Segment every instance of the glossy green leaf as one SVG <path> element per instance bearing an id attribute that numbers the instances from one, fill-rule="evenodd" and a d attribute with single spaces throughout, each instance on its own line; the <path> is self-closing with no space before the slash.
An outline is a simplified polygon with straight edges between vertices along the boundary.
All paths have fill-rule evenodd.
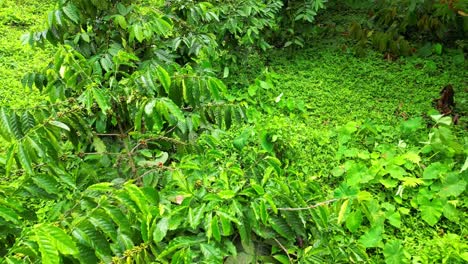
<path id="1" fill-rule="evenodd" d="M 349 203 L 349 199 L 346 199 L 342 204 L 340 208 L 339 215 L 338 213 L 338 218 L 337 220 L 338 224 L 342 224 L 340 223 L 344 220 L 347 209 Z"/>
<path id="2" fill-rule="evenodd" d="M 421 215 L 422 219 L 426 222 L 431 226 L 433 226 L 437 223 L 441 216 L 443 211 L 443 205 L 441 201 L 439 200 L 434 200 L 432 201 L 424 204 L 420 206 Z"/>
<path id="3" fill-rule="evenodd" d="M 70 131 L 70 127 L 67 125 L 59 121 L 51 120 L 53 121 L 49 121 L 49 125 L 50 124 L 57 127 L 67 131 Z"/>
<path id="4" fill-rule="evenodd" d="M 391 240 L 384 245 L 383 251 L 385 258 L 385 263 L 388 264 L 397 264 L 406 263 L 406 259 L 404 249 L 401 241 L 399 240 Z"/>
<path id="5" fill-rule="evenodd" d="M 194 208 L 189 208 L 188 220 L 191 228 L 194 229 L 196 229 L 200 224 L 204 215 L 205 211 L 206 204 L 203 204 L 202 206 Z"/>
<path id="6" fill-rule="evenodd" d="M 359 242 L 361 244 L 365 247 L 367 248 L 376 247 L 381 243 L 383 231 L 383 225 L 374 225 L 370 230 L 360 237 Z"/>
<path id="7" fill-rule="evenodd" d="M 0 217 L 4 219 L 6 221 L 8 221 L 18 225 L 20 224 L 20 217 L 15 211 L 10 208 L 0 205 Z"/>
<path id="8" fill-rule="evenodd" d="M 435 162 L 426 167 L 423 173 L 423 178 L 426 179 L 430 180 L 431 179 L 435 179 L 439 178 L 448 171 L 448 167 L 445 165 L 439 162 Z"/>
<path id="9" fill-rule="evenodd" d="M 354 232 L 358 231 L 361 226 L 363 218 L 362 214 L 360 210 L 356 210 L 348 214 L 348 215 L 346 219 L 345 224 L 348 229 L 349 230 L 354 233 Z"/>
<path id="10" fill-rule="evenodd" d="M 211 231 L 214 239 L 219 242 L 221 239 L 221 234 L 219 226 L 219 217 L 216 215 L 214 215 L 211 222 Z"/>
<path id="11" fill-rule="evenodd" d="M 63 7 L 63 11 L 68 18 L 76 24 L 78 24 L 80 21 L 80 14 L 78 9 L 73 3 L 69 3 Z"/>
<path id="12" fill-rule="evenodd" d="M 33 174 L 33 166 L 30 154 L 27 148 L 29 147 L 27 146 L 26 146 L 22 143 L 18 143 L 18 149 L 17 156 L 22 166 L 26 171 L 29 174 Z"/>
<path id="13" fill-rule="evenodd" d="M 93 86 L 92 91 L 93 97 L 96 101 L 99 107 L 100 107 L 103 114 L 106 114 L 109 109 L 111 108 L 110 105 L 107 95 L 107 92 L 102 89 L 94 87 Z"/>
<path id="14" fill-rule="evenodd" d="M 153 237 L 154 242 L 158 243 L 164 239 L 167 233 L 169 225 L 169 220 L 167 217 L 163 217 L 165 218 L 160 219 L 157 224 L 155 230 L 154 228 Z"/>
<path id="15" fill-rule="evenodd" d="M 159 66 L 157 66 L 156 71 L 158 78 L 162 85 L 167 95 L 168 93 L 169 95 L 171 84 L 171 78 L 169 74 L 163 67 Z"/>

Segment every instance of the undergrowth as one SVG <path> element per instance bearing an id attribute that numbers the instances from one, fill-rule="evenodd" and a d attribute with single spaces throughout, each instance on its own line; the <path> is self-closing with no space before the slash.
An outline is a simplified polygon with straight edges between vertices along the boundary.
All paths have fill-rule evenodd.
<path id="1" fill-rule="evenodd" d="M 0 156 L 0 254 L 7 263 L 34 262 L 53 263 L 149 263 L 153 261 L 164 263 L 350 263 L 462 263 L 468 260 L 467 201 L 468 154 L 466 73 L 453 63 L 449 51 L 438 56 L 400 58 L 390 62 L 370 50 L 365 57 L 356 57 L 343 33 L 348 29 L 341 24 L 363 15 L 360 11 L 344 17 L 339 8 L 317 15 L 317 23 L 306 30 L 312 36 L 282 50 L 271 49 L 263 55 L 247 47 L 239 61 L 228 61 L 218 74 L 231 88 L 215 77 L 209 58 L 216 49 L 211 42 L 184 34 L 185 20 L 216 27 L 216 6 L 206 3 L 190 2 L 188 13 L 184 1 L 174 1 L 174 11 L 158 2 L 159 13 L 124 2 L 106 9 L 107 2 L 83 1 L 115 19 L 115 24 L 101 24 L 103 31 L 78 28 L 84 16 L 94 20 L 94 8 L 80 14 L 73 1 L 64 1 L 49 26 L 61 27 L 62 36 L 48 36 L 59 42 L 68 37 L 78 47 L 60 46 L 51 67 L 47 71 L 49 97 L 58 103 L 31 109 L 45 99 L 35 91 L 25 93 L 18 80 L 31 68 L 44 68 L 50 49 L 36 53 L 17 41 L 24 30 L 42 29 L 36 19 L 51 6 L 33 1 L 6 1 L 0 2 L 1 31 L 8 32 L 8 37 L 1 40 L 0 72 L 8 77 L 0 81 L 1 109 L 0 132 L 9 142 L 7 155 Z M 432 102 L 447 83 L 455 88 L 455 112 L 460 115 L 459 124 L 454 127 L 450 117 L 437 115 Z M 240 39 L 236 28 L 226 39 L 233 46 L 259 41 L 260 49 L 266 45 L 262 36 L 243 32 Z M 110 50 L 104 45 L 96 52 L 88 43 L 107 43 L 106 30 L 120 32 Z M 248 6 L 236 11 L 244 19 L 261 29 Z M 174 48 L 178 61 L 165 53 L 174 37 L 187 45 Z M 225 5 L 222 19 L 229 19 L 232 6 Z M 273 17 L 259 9 L 253 13 L 263 19 Z M 198 44 L 204 49 L 199 56 L 191 54 Z M 148 26 L 145 19 L 158 23 Z M 67 30 L 76 29 L 74 38 Z M 15 112 L 9 108 L 27 110 Z"/>
<path id="2" fill-rule="evenodd" d="M 2 0 L 0 4 L 0 43 L 0 106 L 8 105 L 17 108 L 29 107 L 36 104 L 43 99 L 36 90 L 30 91 L 22 86 L 21 81 L 24 75 L 29 72 L 44 67 L 52 53 L 50 49 L 43 50 L 39 49 L 33 49 L 27 45 L 23 45 L 21 41 L 21 36 L 27 32 L 33 30 L 40 30 L 43 26 L 42 22 L 46 16 L 46 11 L 52 7 L 52 1 L 43 1 L 39 2 L 33 1 L 24 1 Z"/>

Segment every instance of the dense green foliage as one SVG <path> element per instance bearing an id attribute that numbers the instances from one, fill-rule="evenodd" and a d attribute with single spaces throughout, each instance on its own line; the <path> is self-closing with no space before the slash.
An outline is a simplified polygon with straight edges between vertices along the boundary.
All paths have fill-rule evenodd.
<path id="1" fill-rule="evenodd" d="M 28 108 L 20 99 L 0 105 L 0 134 L 5 150 L 0 158 L 0 263 L 288 263 L 295 262 L 318 263 L 380 262 L 393 263 L 461 263 L 468 261 L 467 222 L 468 139 L 466 131 L 467 94 L 463 92 L 466 74 L 460 71 L 466 61 L 452 61 L 452 55 L 404 59 L 391 63 L 382 60 L 373 52 L 366 58 L 356 58 L 347 47 L 349 41 L 338 37 L 347 25 L 332 25 L 342 21 L 339 3 L 330 2 L 331 13 L 324 12 L 326 1 L 249 0 L 245 1 L 125 1 L 60 0 L 47 16 L 46 28 L 23 37 L 24 42 L 54 50 L 55 56 L 22 79 L 24 87 L 41 94 Z M 451 117 L 439 115 L 431 109 L 431 101 L 448 82 L 456 87 L 456 112 L 461 115 L 458 126 L 453 126 Z M 312 42 L 312 48 L 296 50 Z M 288 48 L 274 51 L 272 46 Z M 11 13 L 5 6 L 0 12 Z"/>
<path id="2" fill-rule="evenodd" d="M 453 46 L 457 45 L 466 51 L 467 47 L 466 39 L 468 32 L 468 14 L 464 12 L 468 9 L 468 2 L 464 0 L 458 0 L 438 1 L 428 0 L 418 1 L 414 0 L 408 1 L 404 0 L 394 1 L 378 1 L 369 11 L 372 23 L 362 23 L 354 22 L 351 27 L 351 36 L 358 41 L 357 50 L 360 53 L 364 52 L 364 47 L 369 43 L 380 52 L 395 55 L 409 55 L 417 51 L 419 55 L 427 56 L 433 53 L 441 54 L 443 45 Z M 419 50 L 415 46 L 422 40 L 427 41 L 427 44 Z"/>

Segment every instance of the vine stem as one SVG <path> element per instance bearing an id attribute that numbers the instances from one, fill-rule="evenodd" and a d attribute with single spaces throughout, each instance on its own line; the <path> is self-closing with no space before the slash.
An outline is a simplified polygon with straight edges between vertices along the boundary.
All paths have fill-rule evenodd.
<path id="1" fill-rule="evenodd" d="M 307 210 L 315 208 L 332 203 L 333 202 L 343 199 L 344 198 L 336 198 L 328 200 L 306 207 L 298 208 L 277 208 L 277 210 L 286 211 L 296 211 Z"/>
<path id="2" fill-rule="evenodd" d="M 286 254 L 288 258 L 290 263 L 293 263 L 291 258 L 287 250 L 280 242 L 280 241 L 275 238 L 273 238 L 276 242 Z"/>

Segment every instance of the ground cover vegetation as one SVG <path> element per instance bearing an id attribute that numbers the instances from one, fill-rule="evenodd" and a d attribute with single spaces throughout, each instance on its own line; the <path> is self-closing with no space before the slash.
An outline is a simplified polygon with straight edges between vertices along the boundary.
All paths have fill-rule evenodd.
<path id="1" fill-rule="evenodd" d="M 465 39 L 467 11 L 465 1 L 380 1 L 258 1 L 161 1 L 157 0 L 123 1 L 60 0 L 47 2 L 21 1 L 16 9 L 9 0 L 1 2 L 2 31 L 11 30 L 2 46 L 2 73 L 7 77 L 1 87 L 0 132 L 2 139 L 0 162 L 0 263 L 372 263 L 462 263 L 468 261 L 467 200 L 468 153 Z M 455 90 L 455 105 L 446 104 L 442 115 L 436 109 L 440 90 L 450 83 Z M 37 49 L 14 45 L 23 29 L 31 32 L 20 39 Z M 413 20 L 430 20 L 431 29 L 420 31 L 424 24 Z M 392 34 L 384 40 L 373 39 L 373 35 Z M 31 96 L 25 99 L 19 80 Z M 391 17 L 383 23 L 380 18 L 390 11 Z"/>

